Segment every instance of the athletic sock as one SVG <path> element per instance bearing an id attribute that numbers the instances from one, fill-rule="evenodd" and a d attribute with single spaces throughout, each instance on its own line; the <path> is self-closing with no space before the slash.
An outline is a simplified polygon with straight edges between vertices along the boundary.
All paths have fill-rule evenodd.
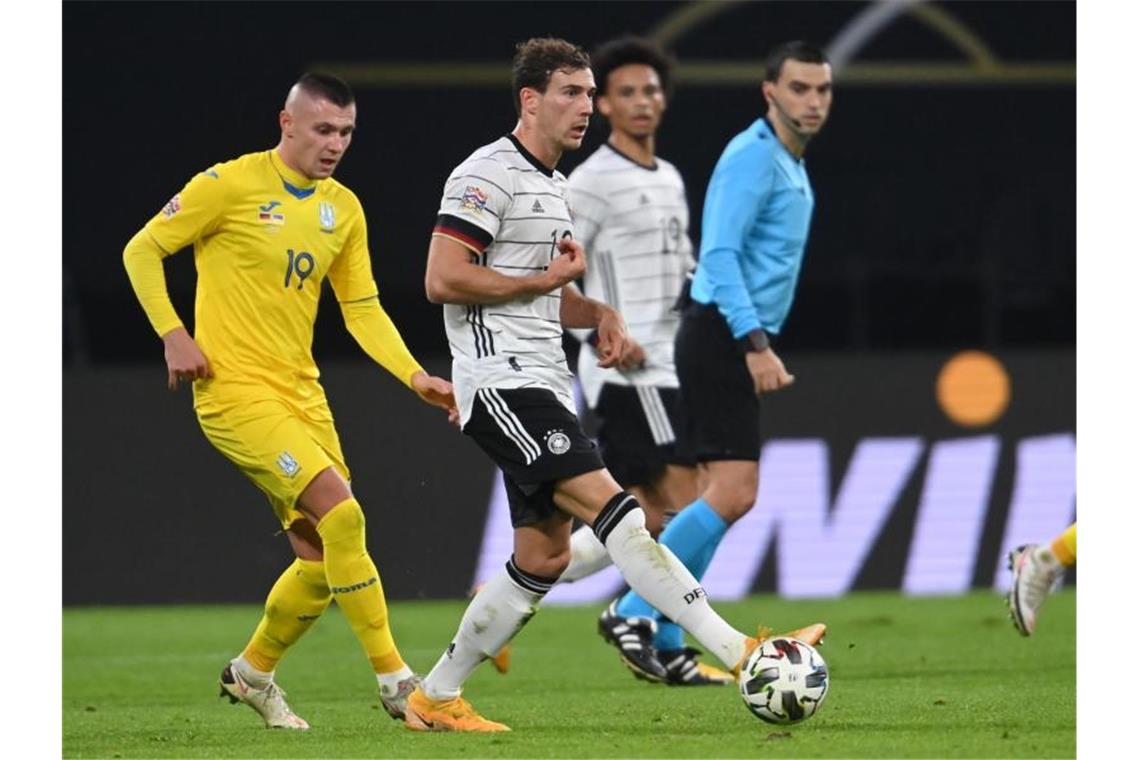
<path id="1" fill-rule="evenodd" d="M 1076 562 L 1076 524 L 1074 523 L 1059 536 L 1051 542 L 1050 548 L 1053 554 L 1060 563 L 1066 567 L 1072 567 Z"/>
<path id="2" fill-rule="evenodd" d="M 241 660 L 253 673 L 272 673 L 288 648 L 298 640 L 322 614 L 332 599 L 326 580 L 323 562 L 297 558 L 279 577 L 267 597 L 263 617 L 243 652 Z"/>
<path id="3" fill-rule="evenodd" d="M 351 498 L 332 508 L 318 523 L 317 530 L 323 542 L 325 572 L 329 588 L 365 651 L 375 672 L 379 674 L 396 673 L 406 667 L 396 647 L 389 625 L 387 608 L 378 571 L 367 551 L 365 537 L 365 516 L 358 502 Z"/>
<path id="4" fill-rule="evenodd" d="M 273 674 L 272 670 L 266 671 L 260 669 L 251 664 L 244 654 L 231 660 L 231 667 L 243 680 L 256 690 L 262 690 L 269 686 L 273 681 Z"/>
<path id="5" fill-rule="evenodd" d="M 571 556 L 570 562 L 566 569 L 558 579 L 557 583 L 569 583 L 592 575 L 609 566 L 612 561 L 605 547 L 587 526 L 583 526 L 572 534 L 570 542 Z"/>
<path id="6" fill-rule="evenodd" d="M 386 697 L 390 697 L 395 696 L 398 692 L 400 682 L 408 678 L 412 677 L 415 673 L 406 665 L 399 670 L 387 673 L 377 673 L 376 676 L 380 693 Z"/>
<path id="7" fill-rule="evenodd" d="M 659 539 L 661 544 L 668 547 L 698 581 L 702 578 L 729 526 L 704 499 L 697 499 L 669 522 Z M 650 604 L 631 590 L 618 601 L 617 611 L 622 617 L 641 616 L 651 616 L 658 620 L 658 632 L 655 639 L 655 644 L 659 650 L 680 649 L 683 645 L 683 633 L 675 623 L 662 617 Z"/>
<path id="8" fill-rule="evenodd" d="M 464 682 L 479 664 L 497 653 L 529 620 L 537 611 L 543 597 L 558 579 L 533 575 L 519 569 L 512 556 L 503 569 L 486 582 L 468 605 L 455 636 L 442 656 L 424 680 L 423 689 L 427 697 L 434 700 L 448 700 L 459 696 Z"/>
<path id="9" fill-rule="evenodd" d="M 743 655 L 746 637 L 727 624 L 711 607 L 700 584 L 669 548 L 654 541 L 645 528 L 645 516 L 635 497 L 624 491 L 612 498 L 595 519 L 593 529 L 605 546 L 628 584 L 650 604 L 691 634 L 707 651 L 732 669 Z"/>

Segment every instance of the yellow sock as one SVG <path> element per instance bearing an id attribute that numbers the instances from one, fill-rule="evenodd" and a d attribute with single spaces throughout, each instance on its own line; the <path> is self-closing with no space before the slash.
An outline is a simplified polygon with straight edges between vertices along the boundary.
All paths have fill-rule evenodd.
<path id="1" fill-rule="evenodd" d="M 318 522 L 317 529 L 323 542 L 325 571 L 329 587 L 366 653 L 376 673 L 389 673 L 406 667 L 397 649 L 388 624 L 388 612 L 378 572 L 366 549 L 365 534 L 365 515 L 356 499 L 349 499 L 335 506 Z"/>
<path id="2" fill-rule="evenodd" d="M 1074 523 L 1052 542 L 1051 547 L 1052 552 L 1062 564 L 1067 567 L 1073 566 L 1076 562 L 1076 523 Z"/>
<path id="3" fill-rule="evenodd" d="M 325 577 L 323 562 L 296 559 L 279 578 L 271 590 L 266 602 L 264 615 L 242 655 L 256 669 L 272 673 L 288 648 L 306 632 L 328 606 L 332 598 Z"/>

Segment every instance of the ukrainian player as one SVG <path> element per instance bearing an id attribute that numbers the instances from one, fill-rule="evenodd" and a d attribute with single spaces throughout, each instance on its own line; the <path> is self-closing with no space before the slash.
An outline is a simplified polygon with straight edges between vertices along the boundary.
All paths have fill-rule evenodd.
<path id="1" fill-rule="evenodd" d="M 588 339 L 579 358 L 578 371 L 587 403 L 600 419 L 598 436 L 605 464 L 620 484 L 631 491 L 646 510 L 646 527 L 654 536 L 698 495 L 696 466 L 674 361 L 674 343 L 680 317 L 675 305 L 683 284 L 695 265 L 689 233 L 689 212 L 684 182 L 676 167 L 656 154 L 656 136 L 666 108 L 672 73 L 672 62 L 650 41 L 627 36 L 603 44 L 591 57 L 599 90 L 595 104 L 610 126 L 610 137 L 567 178 L 578 239 L 590 253 L 591 263 L 584 281 L 584 293 L 621 311 L 632 333 L 626 351 L 616 367 L 602 368 Z M 599 618 L 599 632 L 615 646 L 635 675 L 655 681 L 655 674 L 638 667 L 644 637 L 628 636 L 629 630 L 648 629 L 668 683 L 688 686 L 732 683 L 731 674 L 697 661 L 698 650 L 684 646 L 683 632 L 675 623 L 648 618 L 651 611 L 614 603 Z M 587 527 L 572 535 L 570 565 L 559 582 L 574 581 L 609 565 L 609 554 Z"/>
<path id="2" fill-rule="evenodd" d="M 243 652 L 222 669 L 221 693 L 256 710 L 270 727 L 306 730 L 309 724 L 290 709 L 273 677 L 278 661 L 336 599 L 376 672 L 383 706 L 395 718 L 402 718 L 407 697 L 419 679 L 403 661 L 393 639 L 379 575 L 365 545 L 365 515 L 349 488 L 350 476 L 310 349 L 322 281 L 331 282 L 348 329 L 366 353 L 428 403 L 450 410 L 455 406 L 450 383 L 423 372 L 379 303 L 371 269 L 364 212 L 354 193 L 331 177 L 352 139 L 357 114 L 353 94 L 345 83 L 330 75 L 307 73 L 291 89 L 279 118 L 282 138 L 276 147 L 215 165 L 194 177 L 125 247 L 124 262 L 137 297 L 164 344 L 170 390 L 191 382 L 196 415 L 208 440 L 267 495 L 297 557 L 270 590 L 263 618 Z M 193 338 L 176 313 L 166 291 L 162 259 L 192 244 L 198 276 Z"/>
<path id="3" fill-rule="evenodd" d="M 814 200 L 803 157 L 806 147 L 827 121 L 832 101 L 831 69 L 822 50 L 800 41 L 778 45 L 768 54 L 762 90 L 768 112 L 729 141 L 714 170 L 705 197 L 700 258 L 675 343 L 675 358 L 683 396 L 693 423 L 694 446 L 704 487 L 699 497 L 675 518 L 661 536 L 662 545 L 669 547 L 698 580 L 702 577 L 728 527 L 751 510 L 757 498 L 760 445 L 760 396 L 788 386 L 794 381 L 772 346 L 790 311 L 810 226 Z M 617 604 L 623 615 L 653 615 L 660 623 L 668 618 L 633 591 Z"/>
<path id="4" fill-rule="evenodd" d="M 465 681 L 480 663 L 501 650 L 532 616 L 568 563 L 572 517 L 589 524 L 629 584 L 642 592 L 730 668 L 738 666 L 760 640 L 736 631 L 714 612 L 700 586 L 670 552 L 661 548 L 645 529 L 645 515 L 636 497 L 618 486 L 578 422 L 561 338 L 563 327 L 597 329 L 599 363 L 612 367 L 623 354 L 627 332 L 619 312 L 568 287 L 585 272 L 585 250 L 575 240 L 564 177 L 554 169 L 564 151 L 579 149 L 593 111 L 594 79 L 585 52 L 564 40 L 545 38 L 519 44 L 513 64 L 512 85 L 518 119 L 513 132 L 475 150 L 447 178 L 429 248 L 425 286 L 430 301 L 443 303 L 461 428 L 502 470 L 514 528 L 514 554 L 472 599 L 449 646 L 408 700 L 405 723 L 415 730 L 493 732 L 510 730 L 506 725 L 485 719 L 461 696 Z M 826 630 L 818 623 L 793 634 L 815 644 Z M 646 660 L 646 667 L 662 668 L 655 660 Z"/>
<path id="5" fill-rule="evenodd" d="M 1016 628 L 1024 636 L 1031 636 L 1036 629 L 1038 612 L 1056 583 L 1063 577 L 1066 570 L 1076 565 L 1077 547 L 1077 527 L 1075 522 L 1048 544 L 1021 546 L 1010 553 L 1009 564 L 1013 574 L 1010 590 L 1007 598 L 1011 616 Z"/>

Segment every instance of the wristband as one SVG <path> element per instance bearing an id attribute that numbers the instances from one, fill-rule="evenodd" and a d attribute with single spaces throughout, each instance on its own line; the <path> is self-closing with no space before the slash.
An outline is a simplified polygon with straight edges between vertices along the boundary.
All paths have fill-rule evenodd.
<path id="1" fill-rule="evenodd" d="M 735 340 L 739 352 L 743 355 L 750 352 L 762 352 L 768 349 L 770 345 L 768 336 L 764 330 L 758 328 L 750 331 L 744 336 Z"/>

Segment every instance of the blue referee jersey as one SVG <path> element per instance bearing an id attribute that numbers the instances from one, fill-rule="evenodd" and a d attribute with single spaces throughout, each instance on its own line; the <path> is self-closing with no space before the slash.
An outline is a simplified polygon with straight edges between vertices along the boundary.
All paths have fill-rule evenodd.
<path id="1" fill-rule="evenodd" d="M 714 170 L 704 201 L 700 255 L 690 297 L 703 304 L 715 304 L 727 321 L 736 339 L 759 327 L 772 334 L 779 332 L 790 310 L 808 236 L 814 197 L 803 160 L 793 156 L 781 143 L 767 118 L 760 118 L 728 143 Z"/>

